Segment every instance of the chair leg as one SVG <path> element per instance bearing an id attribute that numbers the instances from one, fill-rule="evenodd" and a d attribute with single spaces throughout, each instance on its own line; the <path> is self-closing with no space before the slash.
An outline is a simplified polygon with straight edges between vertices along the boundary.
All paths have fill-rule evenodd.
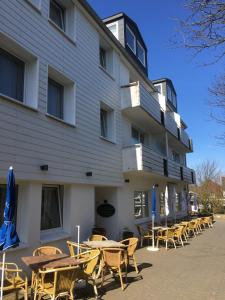
<path id="1" fill-rule="evenodd" d="M 168 250 L 168 241 L 166 239 L 166 250 Z"/>
<path id="2" fill-rule="evenodd" d="M 181 240 L 182 247 L 184 247 L 184 243 L 183 242 L 182 237 L 180 237 L 180 242 Z"/>
<path id="3" fill-rule="evenodd" d="M 139 272 L 136 261 L 134 254 L 133 257 L 132 256 L 134 264 L 137 275 Z"/>
<path id="4" fill-rule="evenodd" d="M 143 246 L 143 238 L 141 236 L 141 249 Z"/>
<path id="5" fill-rule="evenodd" d="M 121 269 L 119 266 L 118 272 L 119 270 L 119 274 L 121 285 L 122 290 L 124 290 L 123 280 L 122 277 Z"/>

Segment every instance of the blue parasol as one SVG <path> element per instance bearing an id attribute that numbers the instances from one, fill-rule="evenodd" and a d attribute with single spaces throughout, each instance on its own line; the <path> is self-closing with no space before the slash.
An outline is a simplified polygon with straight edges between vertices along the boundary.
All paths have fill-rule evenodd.
<path id="1" fill-rule="evenodd" d="M 15 193 L 16 193 L 15 188 L 15 179 L 13 169 L 11 166 L 9 169 L 7 180 L 7 185 L 6 196 L 4 214 L 4 221 L 0 229 L 0 250 L 4 250 L 3 251 L 2 276 L 1 285 L 1 295 L 0 299 L 4 298 L 3 297 L 3 291 L 4 275 L 5 255 L 5 251 L 10 248 L 18 246 L 20 242 L 19 238 L 17 234 L 15 226 L 13 223 L 14 216 L 16 204 Z"/>

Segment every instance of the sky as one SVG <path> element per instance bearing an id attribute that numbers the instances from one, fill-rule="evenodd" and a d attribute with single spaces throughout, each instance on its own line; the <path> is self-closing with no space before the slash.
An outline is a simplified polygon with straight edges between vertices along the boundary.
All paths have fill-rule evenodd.
<path id="1" fill-rule="evenodd" d="M 216 161 L 223 174 L 225 174 L 225 146 L 221 146 L 215 137 L 221 134 L 225 129 L 210 118 L 210 112 L 208 88 L 215 79 L 215 76 L 222 73 L 224 66 L 221 61 L 216 64 L 208 66 L 203 66 L 204 63 L 212 59 L 212 55 L 206 54 L 193 58 L 192 53 L 183 48 L 174 47 L 170 42 L 174 36 L 178 27 L 177 18 L 183 18 L 188 14 L 185 9 L 183 0 L 141 0 L 137 1 L 125 0 L 88 0 L 89 3 L 99 16 L 102 18 L 121 12 L 125 13 L 136 22 L 142 34 L 148 49 L 148 57 L 149 79 L 155 79 L 167 77 L 173 81 L 177 93 L 178 105 L 178 112 L 188 127 L 187 131 L 189 135 L 193 140 L 194 148 L 194 152 L 187 155 L 187 162 L 189 167 L 194 168 L 206 159 Z"/>

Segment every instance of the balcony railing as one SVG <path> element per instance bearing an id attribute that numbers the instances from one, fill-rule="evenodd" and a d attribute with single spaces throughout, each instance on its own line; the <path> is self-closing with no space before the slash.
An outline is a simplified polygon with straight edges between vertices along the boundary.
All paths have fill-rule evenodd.
<path id="1" fill-rule="evenodd" d="M 172 179 L 179 180 L 183 180 L 188 183 L 195 183 L 195 175 L 194 171 L 172 160 L 168 159 L 164 156 L 154 151 L 149 147 L 142 144 L 136 144 L 123 148 L 123 172 L 146 171 L 161 176 L 166 176 Z"/>
<path id="2" fill-rule="evenodd" d="M 178 138 L 177 124 L 173 117 L 171 116 L 169 112 L 166 112 L 165 123 L 165 125 L 166 129 L 176 137 Z"/>
<path id="3" fill-rule="evenodd" d="M 152 117 L 160 123 L 161 123 L 161 110 L 159 102 L 158 102 L 144 86 L 143 84 L 139 82 L 135 82 L 121 88 L 121 95 L 122 109 L 125 110 L 134 107 L 139 107 L 149 114 Z"/>

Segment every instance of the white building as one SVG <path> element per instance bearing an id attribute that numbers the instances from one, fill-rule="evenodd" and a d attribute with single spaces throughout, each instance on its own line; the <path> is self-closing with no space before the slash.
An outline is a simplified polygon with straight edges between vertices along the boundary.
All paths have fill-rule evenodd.
<path id="1" fill-rule="evenodd" d="M 0 214 L 2 219 L 6 176 L 9 165 L 13 165 L 18 187 L 16 225 L 21 241 L 20 247 L 12 251 L 7 257 L 14 260 L 22 256 L 31 254 L 33 249 L 43 244 L 50 243 L 65 249 L 67 239 L 76 239 L 76 224 L 81 225 L 81 240 L 86 239 L 94 226 L 104 227 L 109 238 L 120 239 L 124 226 L 136 232 L 135 223 L 145 224 L 150 221 L 151 199 L 150 189 L 157 183 L 158 212 L 157 219 L 163 218 L 165 185 L 169 185 L 170 205 L 170 217 L 186 215 L 187 209 L 183 196 L 188 193 L 187 185 L 194 181 L 194 172 L 186 166 L 186 153 L 192 152 L 192 144 L 185 130 L 185 125 L 176 110 L 176 93 L 170 80 L 164 79 L 151 82 L 147 76 L 147 49 L 136 24 L 125 15 L 121 14 L 104 20 L 105 24 L 100 20 L 90 6 L 83 0 L 0 0 L 0 7 L 0 201 Z M 99 216 L 97 209 L 105 200 L 115 208 L 115 214 L 109 218 Z"/>

